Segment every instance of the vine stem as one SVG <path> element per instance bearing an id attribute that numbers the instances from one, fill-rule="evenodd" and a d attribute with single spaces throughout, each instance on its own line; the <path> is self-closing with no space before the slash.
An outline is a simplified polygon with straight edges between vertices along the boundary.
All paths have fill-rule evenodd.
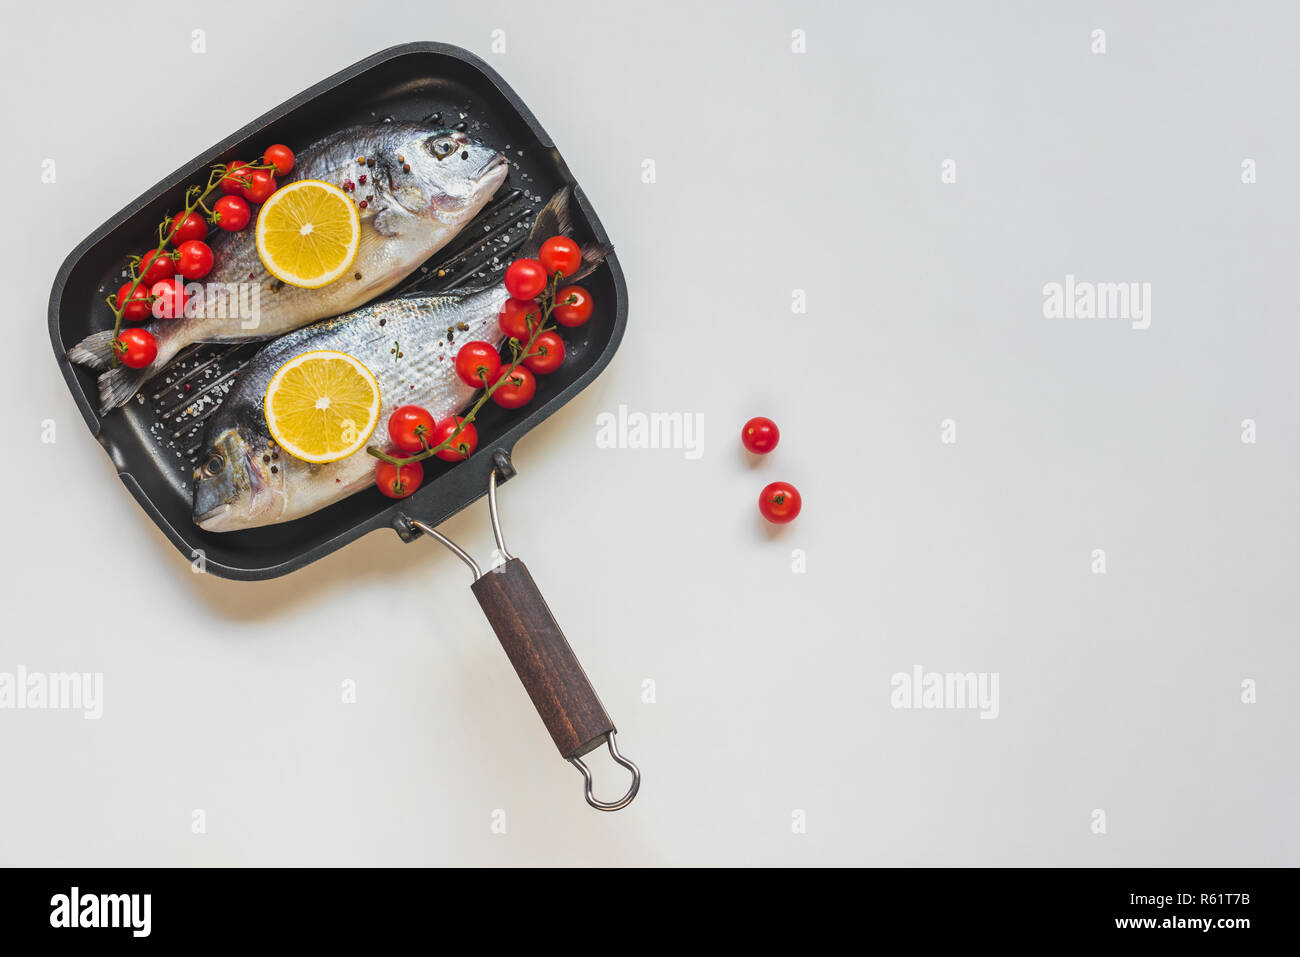
<path id="1" fill-rule="evenodd" d="M 536 354 L 531 351 L 541 333 L 555 327 L 547 325 L 554 310 L 560 275 L 556 272 L 551 278 L 550 287 L 544 296 L 543 314 L 541 319 L 531 333 L 527 342 L 508 366 L 491 385 L 485 383 L 484 393 L 461 418 L 454 431 L 442 442 L 436 446 L 430 447 L 406 457 L 394 456 L 375 446 L 369 446 L 366 452 L 380 460 L 399 467 L 427 459 L 454 445 L 465 427 L 473 423 L 477 415 L 493 394 L 525 359 Z"/>

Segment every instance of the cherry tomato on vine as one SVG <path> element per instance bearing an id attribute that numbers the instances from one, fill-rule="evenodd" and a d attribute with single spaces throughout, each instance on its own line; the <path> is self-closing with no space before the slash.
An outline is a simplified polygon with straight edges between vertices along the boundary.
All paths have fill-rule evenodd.
<path id="1" fill-rule="evenodd" d="M 241 190 L 241 195 L 251 203 L 260 204 L 265 202 L 277 189 L 277 183 L 271 171 L 259 169 L 247 173 L 248 185 Z"/>
<path id="2" fill-rule="evenodd" d="M 561 367 L 565 356 L 565 348 L 563 340 L 554 330 L 548 330 L 539 334 L 529 352 L 538 354 L 529 356 L 523 360 L 523 364 L 535 374 L 549 374 Z"/>
<path id="3" fill-rule="evenodd" d="M 220 183 L 220 188 L 224 194 L 237 194 L 241 193 L 246 184 L 250 171 L 244 170 L 249 164 L 237 160 L 230 163 Z"/>
<path id="4" fill-rule="evenodd" d="M 582 287 L 575 285 L 559 288 L 556 294 L 555 305 L 552 315 L 556 322 L 567 327 L 577 327 L 589 320 L 593 312 L 594 305 L 590 293 Z"/>
<path id="5" fill-rule="evenodd" d="M 153 250 L 143 256 L 139 265 L 138 269 L 142 285 L 150 286 L 170 278 L 176 271 L 174 262 L 167 253 L 163 253 Z"/>
<path id="6" fill-rule="evenodd" d="M 423 480 L 423 467 L 419 461 L 399 466 L 380 460 L 376 468 L 376 483 L 380 491 L 386 496 L 396 499 L 407 497 L 418 489 Z M 400 452 L 390 449 L 389 454 L 400 458 Z"/>
<path id="7" fill-rule="evenodd" d="M 160 281 L 151 287 L 150 293 L 154 300 L 152 308 L 152 315 L 156 318 L 176 319 L 184 316 L 186 297 L 183 281 L 177 277 Z"/>
<path id="8" fill-rule="evenodd" d="M 774 524 L 785 524 L 796 518 L 801 509 L 801 496 L 794 486 L 786 482 L 773 482 L 764 487 L 759 498 L 759 511 L 766 520 Z"/>
<path id="9" fill-rule="evenodd" d="M 125 320 L 135 322 L 143 321 L 151 317 L 151 308 L 148 288 L 141 282 L 127 300 L 127 296 L 132 284 L 128 282 L 120 287 L 117 296 L 117 305 Z"/>
<path id="10" fill-rule="evenodd" d="M 503 279 L 506 288 L 512 297 L 519 299 L 533 299 L 545 290 L 548 279 L 547 270 L 535 259 L 525 258 L 514 261 L 507 267 Z"/>
<path id="11" fill-rule="evenodd" d="M 555 236 L 542 243 L 538 258 L 548 273 L 557 273 L 566 278 L 576 272 L 581 264 L 581 251 L 577 242 L 567 236 Z"/>
<path id="12" fill-rule="evenodd" d="M 435 454 L 437 458 L 449 461 L 460 461 L 469 457 L 477 446 L 477 432 L 473 423 L 466 423 L 452 445 Z M 438 424 L 432 445 L 438 445 L 450 438 L 460 424 L 465 421 L 461 416 L 449 416 Z"/>
<path id="13" fill-rule="evenodd" d="M 771 451 L 777 446 L 780 435 L 779 430 L 774 422 L 769 418 L 760 416 L 749 419 L 742 428 L 741 438 L 744 446 L 748 451 L 757 454 L 765 454 Z"/>
<path id="14" fill-rule="evenodd" d="M 131 328 L 121 331 L 112 346 L 122 364 L 130 368 L 140 369 L 148 366 L 157 357 L 157 344 L 153 335 L 141 328 Z"/>
<path id="15" fill-rule="evenodd" d="M 286 176 L 293 170 L 295 160 L 294 153 L 286 146 L 282 144 L 274 144 L 266 149 L 263 155 L 264 161 L 273 165 L 277 174 L 281 176 Z"/>
<path id="16" fill-rule="evenodd" d="M 455 369 L 462 381 L 471 386 L 483 387 L 495 381 L 501 368 L 501 361 L 499 353 L 490 343 L 479 341 L 466 342 L 460 349 L 455 360 Z"/>
<path id="17" fill-rule="evenodd" d="M 226 195 L 217 200 L 213 207 L 213 211 L 216 216 L 217 225 L 223 229 L 231 232 L 240 230 L 247 226 L 251 218 L 251 214 L 248 204 L 242 197 L 234 195 Z"/>
<path id="18" fill-rule="evenodd" d="M 509 409 L 517 409 L 527 404 L 536 393 L 536 378 L 525 366 L 517 366 L 514 370 L 505 374 L 505 381 L 492 392 L 492 400 L 502 407 Z"/>
<path id="19" fill-rule="evenodd" d="M 509 298 L 501 309 L 498 317 L 500 328 L 505 335 L 516 339 L 525 344 L 541 317 L 541 308 L 535 299 L 523 299 Z"/>
<path id="20" fill-rule="evenodd" d="M 172 244 L 178 246 L 188 241 L 195 240 L 203 240 L 208 232 L 208 226 L 204 219 L 196 211 L 191 211 L 178 220 L 176 216 L 170 219 L 167 226 Z"/>
<path id="21" fill-rule="evenodd" d="M 213 267 L 214 259 L 212 250 L 205 242 L 198 240 L 190 240 L 183 243 L 178 247 L 176 265 L 178 273 L 186 279 L 197 280 L 207 275 Z"/>
<path id="22" fill-rule="evenodd" d="M 403 405 L 394 410 L 389 419 L 388 426 L 389 435 L 396 448 L 405 453 L 415 453 L 423 451 L 426 447 L 421 438 L 428 442 L 428 448 L 437 444 L 434 435 L 437 429 L 437 423 L 434 417 L 424 408 L 414 405 Z"/>

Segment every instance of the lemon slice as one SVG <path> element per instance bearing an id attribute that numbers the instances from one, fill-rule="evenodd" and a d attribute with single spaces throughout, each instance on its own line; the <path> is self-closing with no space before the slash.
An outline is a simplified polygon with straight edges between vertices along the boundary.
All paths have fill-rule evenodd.
<path id="1" fill-rule="evenodd" d="M 271 435 L 282 449 L 297 458 L 312 463 L 326 463 L 339 460 L 362 449 L 374 431 L 380 414 L 381 400 L 379 385 L 367 367 L 350 354 L 334 351 L 321 350 L 303 353 L 287 361 L 275 372 L 268 385 L 264 401 L 264 413 Z"/>
<path id="2" fill-rule="evenodd" d="M 283 282 L 297 287 L 318 288 L 336 280 L 350 268 L 357 253 L 360 237 L 360 219 L 358 209 L 351 199 L 338 187 L 319 180 L 300 180 L 288 184 L 276 191 L 261 207 L 255 229 L 255 241 L 258 254 L 267 270 Z"/>

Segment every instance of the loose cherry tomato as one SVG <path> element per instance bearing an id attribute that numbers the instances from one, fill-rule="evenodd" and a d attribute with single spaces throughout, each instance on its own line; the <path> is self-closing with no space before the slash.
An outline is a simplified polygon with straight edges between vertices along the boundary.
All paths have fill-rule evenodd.
<path id="1" fill-rule="evenodd" d="M 157 344 L 153 335 L 141 328 L 132 328 L 121 331 L 114 341 L 113 347 L 123 365 L 137 369 L 147 367 L 157 357 Z"/>
<path id="2" fill-rule="evenodd" d="M 293 169 L 295 160 L 294 153 L 286 146 L 282 144 L 274 144 L 266 149 L 263 155 L 264 162 L 272 164 L 275 168 L 275 172 L 281 176 L 287 176 Z"/>
<path id="3" fill-rule="evenodd" d="M 563 340 L 554 330 L 548 330 L 539 334 L 530 352 L 539 354 L 530 355 L 523 360 L 523 364 L 530 370 L 537 374 L 549 374 L 562 366 L 565 355 L 565 348 Z"/>
<path id="4" fill-rule="evenodd" d="M 178 247 L 185 242 L 193 240 L 202 240 L 206 237 L 208 230 L 207 224 L 197 212 L 191 211 L 178 221 L 175 216 L 169 221 L 168 226 L 171 243 Z"/>
<path id="5" fill-rule="evenodd" d="M 593 301 L 589 292 L 580 286 L 570 285 L 559 289 L 556 294 L 556 303 L 552 315 L 558 324 L 568 327 L 577 327 L 589 320 L 593 312 Z"/>
<path id="6" fill-rule="evenodd" d="M 117 296 L 117 305 L 126 321 L 139 322 L 150 318 L 151 312 L 148 287 L 140 283 L 127 301 L 127 296 L 132 284 L 128 282 L 120 287 Z"/>
<path id="7" fill-rule="evenodd" d="M 527 404 L 535 396 L 536 380 L 533 374 L 525 367 L 520 365 L 506 375 L 506 380 L 492 392 L 492 400 L 502 407 L 509 409 L 517 409 Z"/>
<path id="8" fill-rule="evenodd" d="M 776 524 L 785 524 L 796 518 L 801 509 L 801 496 L 794 486 L 786 482 L 773 482 L 764 487 L 759 499 L 759 511 L 768 522 Z"/>
<path id="9" fill-rule="evenodd" d="M 500 328 L 506 336 L 517 339 L 525 344 L 541 317 L 541 308 L 534 298 L 529 300 L 511 298 L 507 300 L 501 309 L 498 316 Z"/>
<path id="10" fill-rule="evenodd" d="M 169 279 L 176 271 L 175 264 L 168 254 L 153 250 L 143 256 L 138 268 L 142 285 L 151 287 L 156 283 Z"/>
<path id="11" fill-rule="evenodd" d="M 418 489 L 423 480 L 423 467 L 419 461 L 400 466 L 379 460 L 376 469 L 376 483 L 380 491 L 386 496 L 396 499 L 407 497 Z M 401 453 L 395 450 L 389 450 L 389 454 L 401 458 Z"/>
<path id="12" fill-rule="evenodd" d="M 226 195 L 217 200 L 213 207 L 217 225 L 223 229 L 231 232 L 240 230 L 247 226 L 251 218 L 251 214 L 248 204 L 242 197 L 234 195 Z"/>
<path id="13" fill-rule="evenodd" d="M 265 202 L 277 189 L 277 183 L 271 171 L 259 169 L 247 173 L 248 184 L 241 192 L 244 198 L 253 203 L 260 204 Z"/>
<path id="14" fill-rule="evenodd" d="M 524 258 L 512 262 L 506 269 L 503 280 L 506 288 L 512 297 L 525 300 L 534 298 L 545 290 L 549 278 L 546 269 L 535 259 Z"/>
<path id="15" fill-rule="evenodd" d="M 548 273 L 557 273 L 566 278 L 576 272 L 581 264 L 582 257 L 579 244 L 568 236 L 556 236 L 547 240 L 542 244 L 539 254 L 539 260 Z"/>
<path id="16" fill-rule="evenodd" d="M 771 451 L 777 446 L 780 434 L 776 425 L 771 419 L 759 416 L 751 419 L 743 426 L 741 436 L 744 447 L 749 451 L 756 454 L 765 454 Z"/>
<path id="17" fill-rule="evenodd" d="M 500 355 L 490 343 L 479 341 L 466 342 L 460 349 L 455 360 L 456 371 L 462 381 L 468 385 L 481 388 L 495 381 L 501 368 Z"/>
<path id="18" fill-rule="evenodd" d="M 477 432 L 473 423 L 466 423 L 452 445 L 436 453 L 436 457 L 448 461 L 460 461 L 469 457 L 477 447 Z M 435 432 L 432 445 L 436 446 L 449 439 L 464 420 L 461 416 L 450 416 L 439 423 Z"/>
<path id="19" fill-rule="evenodd" d="M 242 169 L 250 164 L 236 160 L 228 164 L 227 170 L 220 183 L 220 188 L 224 194 L 240 194 L 247 183 L 249 171 Z"/>
<path id="20" fill-rule="evenodd" d="M 185 278 L 193 280 L 201 279 L 209 273 L 213 266 L 214 259 L 212 250 L 205 242 L 198 240 L 190 240 L 183 243 L 178 247 L 176 264 L 178 273 Z"/>
<path id="21" fill-rule="evenodd" d="M 151 287 L 150 293 L 154 300 L 152 308 L 152 315 L 156 318 L 176 319 L 183 317 L 186 301 L 184 283 L 180 277 L 173 277 L 172 279 L 162 280 Z"/>
<path id="22" fill-rule="evenodd" d="M 415 453 L 423 451 L 426 447 L 425 442 L 431 447 L 437 444 L 434 435 L 437 429 L 437 423 L 434 417 L 424 408 L 414 405 L 403 405 L 394 410 L 388 422 L 389 435 L 397 449 L 405 453 Z"/>

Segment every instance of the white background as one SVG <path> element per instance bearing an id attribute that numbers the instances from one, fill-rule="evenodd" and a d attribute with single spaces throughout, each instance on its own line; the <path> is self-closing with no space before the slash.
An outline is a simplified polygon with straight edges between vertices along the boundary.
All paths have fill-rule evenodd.
<path id="1" fill-rule="evenodd" d="M 1298 431 L 1296 388 L 1297 65 L 1294 12 L 1284 4 L 876 4 L 394 3 L 240 7 L 46 3 L 1 39 L 7 120 L 5 262 L 9 360 L 0 387 L 9 432 L 0 487 L 6 509 L 0 670 L 104 672 L 103 719 L 57 711 L 0 711 L 0 864 L 1300 864 L 1296 815 Z M 520 443 L 502 502 L 510 547 L 527 560 L 646 778 L 630 809 L 604 816 L 584 806 L 578 774 L 558 757 L 472 597 L 464 566 L 435 545 L 378 533 L 280 581 L 241 584 L 194 573 L 133 502 L 81 422 L 46 345 L 46 295 L 59 263 L 82 237 L 158 179 L 261 112 L 363 56 L 411 39 L 452 42 L 484 56 L 527 102 L 553 137 L 615 240 L 631 294 L 628 334 L 599 381 Z M 1044 319 L 1041 287 L 1065 277 L 1152 283 L 1152 325 Z M 1000 716 L 891 708 L 890 675 L 923 668 L 1000 674 Z M 635 411 L 703 413 L 705 451 L 597 449 L 595 417 L 622 404 Z M 805 514 L 776 534 L 756 517 L 758 489 L 780 477 L 803 490 Z M 737 431 L 755 413 L 775 417 L 784 437 L 768 461 L 747 461 Z M 492 544 L 483 503 L 443 527 L 480 557 Z M 792 289 L 807 290 L 808 313 L 791 314 Z M 941 420 L 956 420 L 958 442 L 940 443 Z M 1258 184 L 1240 182 L 1246 157 L 1258 162 Z M 45 158 L 57 160 L 57 183 L 39 182 Z M 190 52 L 194 28 L 207 30 L 207 53 Z M 1241 443 L 1244 418 L 1257 421 L 1258 443 Z M 1258 703 L 1241 702 L 1242 680 L 1257 681 Z M 791 53 L 794 29 L 807 31 L 807 54 Z M 656 160 L 657 183 L 641 183 L 643 159 Z M 1106 549 L 1107 575 L 1091 573 L 1096 548 Z M 494 29 L 506 31 L 506 53 L 489 52 Z M 343 680 L 356 681 L 358 702 L 341 703 Z M 946 158 L 957 162 L 957 183 L 939 181 Z M 1107 53 L 1090 52 L 1096 28 L 1106 30 Z M 601 783 L 623 785 L 602 760 Z"/>

